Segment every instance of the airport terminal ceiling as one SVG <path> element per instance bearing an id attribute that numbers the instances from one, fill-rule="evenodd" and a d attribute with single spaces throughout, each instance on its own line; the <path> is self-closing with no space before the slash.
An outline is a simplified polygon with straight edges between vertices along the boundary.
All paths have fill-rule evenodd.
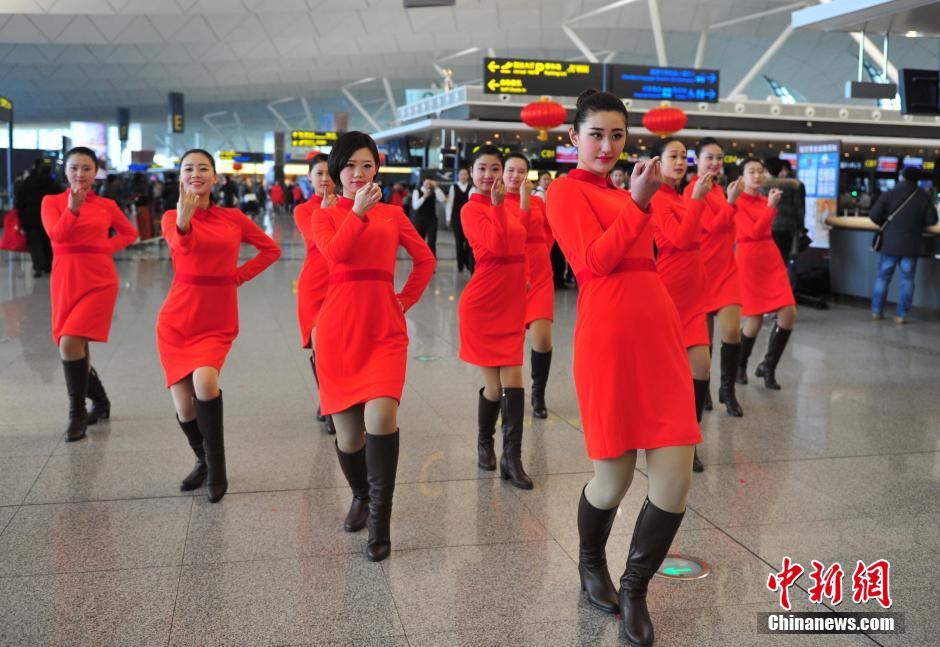
<path id="1" fill-rule="evenodd" d="M 457 0 L 453 7 L 404 9 L 402 0 L 4 0 L 0 15 L 0 87 L 15 103 L 19 123 L 45 123 L 75 119 L 112 119 L 116 106 L 130 107 L 133 121 L 164 121 L 167 92 L 185 93 L 189 123 L 203 128 L 202 115 L 223 112 L 218 121 L 224 129 L 238 126 L 257 133 L 283 127 L 266 105 L 290 97 L 278 109 L 292 127 L 308 127 L 323 113 L 350 111 L 353 126 L 373 130 L 341 91 L 346 88 L 383 129 L 395 122 L 386 86 L 397 106 L 405 102 L 405 89 L 427 89 L 443 83 L 439 68 L 451 68 L 456 85 L 481 83 L 481 58 L 489 54 L 584 61 L 588 52 L 600 62 L 658 64 L 650 1 L 573 0 Z M 721 69 L 722 95 L 731 91 L 766 49 L 789 27 L 791 11 L 814 3 L 764 0 L 657 0 L 663 53 L 669 65 Z M 844 81 L 856 78 L 858 45 L 850 34 L 807 29 L 793 31 L 762 71 L 742 91 L 752 99 L 763 99 L 771 93 L 762 73 L 785 85 L 797 98 L 816 103 L 844 103 Z M 892 38 L 889 59 L 896 68 L 935 66 L 938 53 L 937 39 Z"/>

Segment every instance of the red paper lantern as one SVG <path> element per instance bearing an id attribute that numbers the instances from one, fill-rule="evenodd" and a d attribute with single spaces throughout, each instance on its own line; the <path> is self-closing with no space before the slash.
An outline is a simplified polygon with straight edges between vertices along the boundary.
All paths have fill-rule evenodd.
<path id="1" fill-rule="evenodd" d="M 548 130 L 564 123 L 566 119 L 566 109 L 561 105 L 544 95 L 540 100 L 528 104 L 521 109 L 520 116 L 523 122 L 532 128 L 539 130 L 538 140 L 545 142 L 548 138 Z"/>
<path id="2" fill-rule="evenodd" d="M 243 164 L 240 162 L 234 162 L 232 166 L 233 170 L 238 171 L 239 171 L 243 168 Z"/>
<path id="3" fill-rule="evenodd" d="M 647 130 L 664 138 L 680 130 L 686 126 L 688 119 L 686 113 L 681 109 L 670 106 L 668 102 L 664 102 L 660 106 L 649 111 L 643 116 L 642 123 Z"/>

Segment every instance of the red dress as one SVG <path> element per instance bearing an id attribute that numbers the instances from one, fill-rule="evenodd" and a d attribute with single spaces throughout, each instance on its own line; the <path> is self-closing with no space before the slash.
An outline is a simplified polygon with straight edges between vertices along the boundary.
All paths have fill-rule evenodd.
<path id="1" fill-rule="evenodd" d="M 772 226 L 777 210 L 768 206 L 766 196 L 752 196 L 743 192 L 734 204 L 737 241 L 736 259 L 740 276 L 743 316 L 753 316 L 765 314 L 787 306 L 796 305 L 786 267 L 772 236 Z"/>
<path id="2" fill-rule="evenodd" d="M 521 366 L 523 361 L 526 309 L 526 285 L 528 278 L 528 265 L 526 257 L 527 221 L 528 215 L 503 204 L 493 206 L 489 196 L 473 192 L 461 211 L 460 216 L 464 233 L 471 246 L 476 263 L 475 271 L 460 297 L 459 306 L 460 360 L 482 367 Z"/>
<path id="3" fill-rule="evenodd" d="M 107 342 L 119 288 L 118 277 L 112 255 L 136 241 L 138 237 L 137 231 L 114 201 L 89 193 L 77 217 L 67 208 L 71 190 L 63 193 L 44 197 L 41 206 L 42 223 L 52 243 L 53 261 L 50 289 L 52 312 L 52 334 L 57 347 L 63 335 L 84 337 L 97 342 Z M 110 228 L 117 230 L 117 236 L 109 238 Z"/>
<path id="4" fill-rule="evenodd" d="M 165 212 L 162 221 L 163 235 L 169 246 L 175 274 L 171 288 L 158 315 L 156 330 L 158 352 L 164 369 L 167 387 L 178 382 L 200 367 L 211 366 L 220 371 L 239 329 L 237 287 L 256 276 L 280 257 L 279 247 L 252 220 L 238 209 L 212 205 L 208 210 L 198 209 L 192 219 L 190 232 L 182 234 L 177 230 L 175 209 Z M 255 257 L 239 266 L 238 261 L 240 247 L 243 242 L 253 245 L 259 252 Z"/>
<path id="5" fill-rule="evenodd" d="M 677 311 L 656 270 L 652 255 L 653 229 L 651 218 L 634 204 L 628 192 L 613 187 L 605 178 L 577 169 L 551 183 L 547 195 L 548 218 L 556 238 L 579 281 L 578 309 L 574 335 L 574 376 L 588 455 L 593 460 L 615 458 L 630 450 L 689 445 L 702 442 L 696 419 L 689 365 Z"/>
<path id="6" fill-rule="evenodd" d="M 320 208 L 323 199 L 315 194 L 308 200 L 294 208 L 294 220 L 303 237 L 306 247 L 305 261 L 297 280 L 297 312 L 302 344 L 302 348 L 310 348 L 310 337 L 312 330 L 316 327 L 317 317 L 326 294 L 328 281 L 328 269 L 326 260 L 316 246 L 313 233 L 312 215 L 315 210 Z"/>
<path id="7" fill-rule="evenodd" d="M 727 202 L 723 188 L 715 184 L 705 198 L 705 208 L 702 215 L 701 249 L 705 266 L 706 282 L 706 313 L 712 313 L 730 305 L 742 305 L 737 264 L 735 260 L 735 208 Z M 694 176 L 685 190 L 684 197 L 689 200 L 699 176 Z"/>
<path id="8" fill-rule="evenodd" d="M 525 325 L 527 329 L 533 321 L 542 319 L 554 321 L 554 284 L 550 253 L 554 242 L 554 238 L 545 215 L 545 204 L 541 198 L 534 195 L 530 196 L 530 209 L 527 218 L 519 213 L 520 195 L 516 193 L 506 193 L 506 204 L 517 210 L 517 218 L 527 222 L 526 254 L 531 287 L 526 297 Z"/>
<path id="9" fill-rule="evenodd" d="M 705 268 L 700 245 L 701 217 L 705 202 L 700 200 L 686 199 L 670 186 L 662 184 L 652 200 L 652 216 L 657 253 L 656 268 L 677 309 L 680 319 L 685 347 L 708 346 L 709 340 L 706 319 L 706 287 Z"/>
<path id="10" fill-rule="evenodd" d="M 390 397 L 400 402 L 406 372 L 408 337 L 404 313 L 419 300 L 433 275 L 436 260 L 400 207 L 378 203 L 369 210 L 365 222 L 352 212 L 353 200 L 341 197 L 334 206 L 316 210 L 313 215 L 314 238 L 329 267 L 328 289 L 317 320 L 316 351 L 321 409 L 323 415 L 341 412 L 355 405 L 380 397 Z M 413 259 L 413 268 L 403 289 L 396 295 L 394 288 L 394 276 L 398 246 L 403 246 Z"/>

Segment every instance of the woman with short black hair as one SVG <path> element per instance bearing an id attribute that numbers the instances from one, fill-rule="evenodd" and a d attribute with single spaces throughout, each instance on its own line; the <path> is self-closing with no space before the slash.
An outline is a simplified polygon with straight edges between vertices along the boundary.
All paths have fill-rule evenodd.
<path id="1" fill-rule="evenodd" d="M 111 404 L 98 375 L 90 362 L 89 341 L 107 342 L 119 289 L 118 277 L 112 255 L 137 240 L 138 232 L 114 201 L 97 195 L 92 191 L 99 164 L 96 154 L 87 147 L 75 147 L 66 153 L 64 165 L 70 188 L 62 194 L 45 196 L 41 208 L 42 224 L 49 236 L 54 251 L 50 291 L 52 306 L 52 334 L 62 359 L 70 405 L 66 441 L 73 442 L 85 437 L 88 425 L 110 417 Z M 86 396 L 91 398 L 93 406 L 90 412 L 86 411 Z M 118 233 L 110 238 L 111 228 Z"/>

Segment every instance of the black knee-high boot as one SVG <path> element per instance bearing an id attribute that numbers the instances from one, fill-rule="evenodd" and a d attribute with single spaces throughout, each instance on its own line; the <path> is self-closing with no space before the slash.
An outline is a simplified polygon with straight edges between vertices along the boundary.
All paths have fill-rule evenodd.
<path id="1" fill-rule="evenodd" d="M 503 388 L 501 407 L 503 438 L 503 451 L 500 463 L 500 473 L 502 478 L 510 480 L 513 486 L 522 489 L 533 489 L 533 483 L 523 468 L 521 457 L 524 411 L 524 388 Z"/>
<path id="2" fill-rule="evenodd" d="M 390 536 L 390 524 L 399 453 L 399 430 L 392 434 L 386 435 L 366 434 L 366 452 L 367 478 L 369 486 L 369 503 L 367 559 L 374 562 L 382 561 L 388 557 L 391 551 Z"/>
<path id="3" fill-rule="evenodd" d="M 227 479 L 224 440 L 222 390 L 213 400 L 204 401 L 194 397 L 196 416 L 199 429 L 203 436 L 207 467 L 207 475 L 206 484 L 208 491 L 208 500 L 213 503 L 217 502 L 222 499 L 227 490 Z"/>
<path id="4" fill-rule="evenodd" d="M 695 398 L 695 406 L 697 421 L 701 423 L 705 398 L 708 392 L 709 386 L 709 380 L 699 380 L 693 378 L 693 386 Z M 704 471 L 704 467 L 699 458 L 697 452 L 697 445 L 693 457 L 693 471 L 698 472 Z"/>
<path id="5" fill-rule="evenodd" d="M 496 431 L 496 424 L 501 410 L 501 401 L 491 401 L 485 398 L 482 387 L 479 392 L 478 407 L 478 466 L 482 469 L 493 472 L 496 468 L 496 457 L 494 447 L 494 438 Z"/>
<path id="6" fill-rule="evenodd" d="M 613 584 L 608 570 L 606 556 L 606 545 L 617 511 L 617 507 L 607 510 L 595 508 L 587 499 L 583 489 L 578 510 L 579 550 L 579 561 L 578 566 L 581 585 L 591 605 L 607 613 L 614 614 L 619 613 L 619 602 L 616 589 Z"/>
<path id="7" fill-rule="evenodd" d="M 336 432 L 334 422 L 333 424 L 332 416 L 325 416 L 321 414 L 320 406 L 318 403 L 316 417 L 319 422 L 322 423 L 323 432 L 329 435 L 335 435 Z M 317 375 L 314 356 L 312 354 L 309 358 L 316 386 L 319 391 L 319 383 Z"/>
<path id="8" fill-rule="evenodd" d="M 792 331 L 790 330 L 781 328 L 775 324 L 768 341 L 768 349 L 764 359 L 758 366 L 756 370 L 756 376 L 764 379 L 765 387 L 774 390 L 780 390 L 781 386 L 777 382 L 775 378 L 775 369 L 785 349 Z"/>
<path id="9" fill-rule="evenodd" d="M 548 417 L 548 413 L 545 398 L 545 391 L 550 369 L 552 357 L 552 350 L 544 353 L 533 350 L 531 352 L 531 376 L 532 380 L 531 393 L 531 401 L 534 418 L 544 419 Z"/>
<path id="10" fill-rule="evenodd" d="M 709 378 L 709 385 L 707 391 L 706 389 L 704 404 L 704 411 L 713 411 L 713 403 L 712 398 L 710 392 L 710 376 Z M 710 343 L 708 347 L 709 351 L 709 360 L 711 366 L 711 362 L 713 355 L 713 344 Z"/>
<path id="11" fill-rule="evenodd" d="M 719 402 L 725 405 L 727 414 L 733 417 L 743 417 L 743 410 L 736 399 L 735 380 L 741 353 L 741 343 L 721 343 Z"/>
<path id="12" fill-rule="evenodd" d="M 336 451 L 340 466 L 353 494 L 353 499 L 344 522 L 344 531 L 349 532 L 355 532 L 365 527 L 369 516 L 369 486 L 367 474 L 366 455 L 365 446 L 353 453 L 344 453 L 336 444 Z"/>
<path id="13" fill-rule="evenodd" d="M 187 438 L 188 442 L 196 457 L 196 463 L 192 470 L 182 481 L 180 485 L 180 491 L 190 491 L 201 487 L 206 478 L 207 474 L 206 454 L 204 444 L 204 439 L 199 429 L 197 418 L 187 422 L 181 422 L 177 416 L 178 424 Z"/>
<path id="14" fill-rule="evenodd" d="M 619 602 L 621 618 L 621 627 L 631 645 L 647 646 L 654 643 L 654 628 L 647 608 L 646 599 L 648 584 L 664 560 L 683 518 L 684 513 L 671 513 L 658 508 L 647 498 L 638 516 L 631 543 L 626 568 L 620 580 Z"/>
<path id="15" fill-rule="evenodd" d="M 85 437 L 88 423 L 85 405 L 88 386 L 88 356 L 75 360 L 62 360 L 69 399 L 69 421 L 66 431 L 66 442 L 75 442 Z"/>
<path id="16" fill-rule="evenodd" d="M 111 404 L 108 398 L 102 383 L 93 365 L 89 370 L 87 393 L 88 398 L 92 400 L 92 407 L 88 414 L 88 425 L 94 425 L 101 419 L 109 419 Z"/>
<path id="17" fill-rule="evenodd" d="M 742 330 L 741 339 L 741 345 L 739 363 L 737 368 L 736 383 L 744 385 L 748 384 L 747 371 L 747 365 L 757 337 L 749 337 L 744 335 Z"/>

